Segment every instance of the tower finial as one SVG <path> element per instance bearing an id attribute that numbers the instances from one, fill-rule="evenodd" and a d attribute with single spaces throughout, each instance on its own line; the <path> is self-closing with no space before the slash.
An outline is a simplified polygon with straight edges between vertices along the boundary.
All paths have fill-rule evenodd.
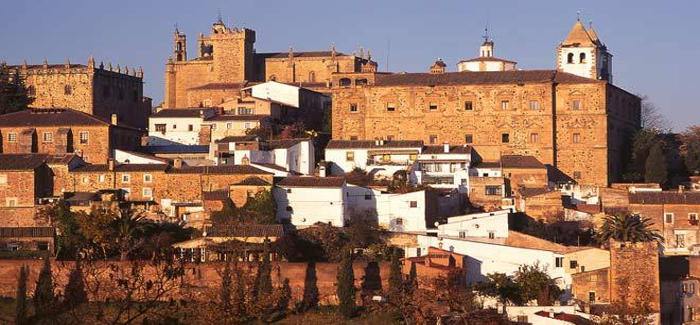
<path id="1" fill-rule="evenodd" d="M 219 9 L 221 8 L 217 9 L 217 22 L 223 24 L 223 21 L 221 9 Z"/>
<path id="2" fill-rule="evenodd" d="M 484 33 L 485 34 L 481 37 L 484 38 L 484 42 L 488 42 L 490 37 L 489 38 L 489 34 L 488 21 L 485 26 Z"/>
<path id="3" fill-rule="evenodd" d="M 177 21 L 174 25 L 176 35 L 177 34 L 179 34 L 179 27 Z"/>
<path id="4" fill-rule="evenodd" d="M 581 22 L 580 21 L 581 15 L 581 10 L 578 10 L 577 13 L 577 21 Z"/>

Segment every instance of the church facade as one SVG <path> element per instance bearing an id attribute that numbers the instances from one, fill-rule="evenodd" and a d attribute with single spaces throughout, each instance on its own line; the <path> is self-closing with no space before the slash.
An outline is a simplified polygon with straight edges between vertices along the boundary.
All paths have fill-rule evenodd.
<path id="1" fill-rule="evenodd" d="M 503 66 L 492 69 L 484 64 L 476 64 L 474 68 L 458 67 L 461 72 L 444 72 L 439 61 L 432 65 L 429 73 L 406 73 L 392 74 L 372 72 L 334 73 L 332 80 L 332 139 L 356 140 L 420 140 L 433 144 L 470 144 L 483 161 L 498 161 L 502 155 L 518 154 L 535 156 L 550 169 L 554 180 L 604 186 L 618 179 L 622 173 L 630 137 L 640 126 L 640 98 L 611 83 L 611 56 L 592 28 L 586 29 L 578 20 L 567 37 L 559 46 L 556 70 L 517 70 Z M 493 49 L 493 42 L 488 40 L 482 47 L 481 60 L 466 60 L 473 62 L 498 62 L 491 51 L 484 51 L 484 47 Z"/>

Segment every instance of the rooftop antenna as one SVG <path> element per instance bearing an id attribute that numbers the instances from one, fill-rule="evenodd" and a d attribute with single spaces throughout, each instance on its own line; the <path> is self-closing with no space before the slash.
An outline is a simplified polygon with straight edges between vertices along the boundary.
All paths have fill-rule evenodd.
<path id="1" fill-rule="evenodd" d="M 223 23 L 222 14 L 220 7 L 218 10 L 217 8 L 217 22 L 222 23 Z"/>
<path id="2" fill-rule="evenodd" d="M 481 37 L 484 38 L 484 41 L 487 42 L 489 41 L 489 32 L 488 21 L 485 26 L 484 33 L 485 34 Z"/>

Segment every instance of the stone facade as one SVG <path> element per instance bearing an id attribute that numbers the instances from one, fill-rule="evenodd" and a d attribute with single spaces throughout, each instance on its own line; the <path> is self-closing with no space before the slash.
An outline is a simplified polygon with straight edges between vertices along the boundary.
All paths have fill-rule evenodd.
<path id="1" fill-rule="evenodd" d="M 572 287 L 571 292 L 574 299 L 592 304 L 610 303 L 609 291 L 610 287 L 609 280 L 609 268 L 604 268 L 596 270 L 572 274 Z"/>
<path id="2" fill-rule="evenodd" d="M 87 65 L 66 63 L 67 64 L 49 64 L 45 62 L 41 65 L 23 65 L 10 66 L 10 70 L 17 71 L 24 82 L 34 100 L 30 106 L 40 108 L 71 108 L 97 117 L 104 120 L 109 120 L 114 113 L 126 124 L 133 127 L 142 128 L 147 128 L 147 119 L 151 109 L 151 99 L 143 96 L 143 70 L 108 66 L 106 69 L 103 64 L 96 66 L 94 59 L 90 58 Z"/>
<path id="3" fill-rule="evenodd" d="M 658 244 L 654 242 L 627 243 L 611 241 L 610 246 L 610 298 L 611 302 L 621 302 L 625 301 L 631 304 L 638 304 L 642 301 L 650 304 L 651 309 L 658 313 L 660 310 L 660 289 Z"/>
<path id="4" fill-rule="evenodd" d="M 244 28 L 230 28 L 220 21 L 213 23 L 210 35 L 200 35 L 197 41 L 198 53 L 196 58 L 187 60 L 187 44 L 185 34 L 175 31 L 173 41 L 174 46 L 173 53 L 166 65 L 164 108 L 182 108 L 199 99 L 206 106 L 217 105 L 231 93 L 235 93 L 250 82 L 258 82 L 270 80 L 286 83 L 292 83 L 318 90 L 327 90 L 327 86 L 331 79 L 331 74 L 339 72 L 359 72 L 363 70 L 376 71 L 377 64 L 371 60 L 369 54 L 351 55 L 336 52 L 334 48 L 330 51 L 296 52 L 290 48 L 288 52 L 264 53 L 255 53 L 256 31 Z M 197 91 L 197 95 L 189 95 L 193 91 Z"/>

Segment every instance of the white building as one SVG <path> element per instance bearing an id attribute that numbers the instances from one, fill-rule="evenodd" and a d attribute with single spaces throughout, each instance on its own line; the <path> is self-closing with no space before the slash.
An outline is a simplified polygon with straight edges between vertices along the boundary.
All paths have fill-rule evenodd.
<path id="1" fill-rule="evenodd" d="M 470 237 L 477 237 L 494 239 L 497 238 L 508 238 L 508 228 L 502 226 L 508 224 L 508 220 L 509 210 L 500 210 L 498 211 L 480 213 L 451 217 L 447 219 L 447 223 L 438 226 L 438 233 L 442 236 L 463 238 Z"/>
<path id="2" fill-rule="evenodd" d="M 412 179 L 415 183 L 443 189 L 456 189 L 461 193 L 469 193 L 469 169 L 472 159 L 471 147 L 466 145 L 454 146 L 447 144 L 440 146 L 425 146 L 417 158 L 415 167 L 413 168 Z"/>
<path id="3" fill-rule="evenodd" d="M 400 170 L 404 170 L 408 171 L 410 166 L 414 163 L 422 149 L 423 145 L 423 141 L 387 140 L 331 140 L 328 144 L 325 150 L 325 160 L 332 163 L 331 168 L 331 174 L 337 175 L 350 172 L 356 168 L 364 170 L 371 174 L 387 177 L 391 177 L 396 172 Z"/>
<path id="4" fill-rule="evenodd" d="M 210 145 L 210 158 L 221 165 L 244 165 L 249 164 L 274 174 L 278 177 L 285 177 L 291 175 L 306 175 L 313 174 L 315 167 L 315 151 L 312 139 L 286 139 L 262 141 L 253 136 L 240 136 L 236 137 L 228 137 L 221 139 Z"/>
<path id="5" fill-rule="evenodd" d="M 148 154 L 117 149 L 114 149 L 114 159 L 117 163 L 122 164 L 167 164 L 169 160 L 162 158 L 156 157 Z"/>
<path id="6" fill-rule="evenodd" d="M 558 49 L 557 70 L 587 78 L 608 80 L 612 84 L 612 54 L 608 51 L 606 46 L 601 42 L 592 26 L 587 30 L 581 22 L 577 20 L 564 41 L 559 45 Z"/>
<path id="7" fill-rule="evenodd" d="M 205 120 L 215 115 L 216 111 L 214 109 L 199 108 L 195 109 L 163 109 L 149 117 L 149 146 L 182 145 L 196 145 L 200 144 L 200 131 Z"/>
<path id="8" fill-rule="evenodd" d="M 486 36 L 484 42 L 480 48 L 479 56 L 475 58 L 460 61 L 457 65 L 458 72 L 472 72 L 495 71 L 511 71 L 516 70 L 516 62 L 504 59 L 498 58 L 494 56 L 494 42 Z"/>
<path id="9" fill-rule="evenodd" d="M 345 190 L 346 186 L 345 179 L 341 177 L 290 176 L 281 180 L 273 190 L 273 194 L 277 205 L 277 219 L 281 222 L 287 221 L 298 227 L 307 227 L 319 223 L 327 223 L 333 226 L 342 227 L 346 225 Z"/>

